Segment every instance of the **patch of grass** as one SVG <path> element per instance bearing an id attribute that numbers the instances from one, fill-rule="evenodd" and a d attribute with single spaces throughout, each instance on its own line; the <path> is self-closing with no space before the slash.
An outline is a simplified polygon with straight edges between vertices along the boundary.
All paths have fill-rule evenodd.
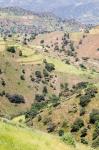
<path id="1" fill-rule="evenodd" d="M 81 150 L 85 149 L 87 150 L 91 150 L 91 148 L 88 148 L 85 146 L 77 144 L 77 149 L 67 145 L 63 143 L 56 137 L 42 132 L 33 130 L 25 127 L 26 128 L 23 128 L 9 124 L 8 124 L 1 122 L 0 123 L 0 150 L 62 150 Z"/>

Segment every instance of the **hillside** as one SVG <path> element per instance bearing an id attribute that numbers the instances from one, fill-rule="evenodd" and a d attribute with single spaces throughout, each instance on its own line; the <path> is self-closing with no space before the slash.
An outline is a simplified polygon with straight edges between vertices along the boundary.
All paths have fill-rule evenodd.
<path id="1" fill-rule="evenodd" d="M 90 24 L 98 24 L 99 22 L 99 1 L 97 0 L 87 0 L 89 1 L 83 0 L 84 1 L 76 0 L 58 0 L 53 2 L 52 0 L 50 1 L 43 0 L 41 1 L 34 0 L 36 1 L 31 1 L 25 0 L 25 2 L 22 0 L 20 2 L 17 0 L 11 1 L 13 0 L 4 0 L 6 1 L 1 1 L 0 3 L 2 7 L 14 6 L 18 6 L 24 8 L 26 8 L 28 10 L 34 10 L 36 12 L 52 12 L 58 16 L 64 18 L 62 19 L 71 18 L 71 19 L 73 18 L 83 23 Z"/>
<path id="2" fill-rule="evenodd" d="M 27 128 L 28 127 L 23 128 L 16 126 L 11 125 L 6 123 L 4 123 L 0 121 L 0 131 L 1 129 L 0 138 L 0 150 L 17 150 L 21 149 L 19 150 L 45 150 L 43 149 L 52 150 L 61 150 L 59 149 L 66 150 L 79 150 L 80 147 L 80 150 L 87 149 L 85 150 L 90 150 L 92 149 L 79 144 L 77 144 L 77 148 L 72 148 L 74 147 L 64 144 L 59 138 L 55 137 L 57 136 L 49 135 L 45 133 Z M 16 134 L 17 133 L 19 134 Z"/>
<path id="3" fill-rule="evenodd" d="M 38 149 L 55 150 L 61 149 L 74 150 L 87 149 L 87 146 L 91 147 L 95 149 L 99 148 L 99 41 L 98 43 L 99 35 L 99 25 L 93 27 L 90 25 L 86 27 L 73 19 L 69 20 L 63 20 L 49 12 L 43 13 L 36 13 L 17 7 L 0 8 L 0 117 L 1 139 L 4 139 L 0 143 L 1 150 L 5 150 L 7 146 L 11 150 L 13 150 L 11 146 L 16 147 L 13 149 L 40 150 Z M 64 144 L 71 144 L 77 147 L 71 147 Z M 4 120 L 2 123 L 2 118 L 6 118 Z M 5 141 L 8 143 L 6 146 Z"/>
<path id="4" fill-rule="evenodd" d="M 35 13 L 31 11 L 26 10 L 19 7 L 7 7 L 5 8 L 0 8 L 0 25 L 1 27 L 0 32 L 3 34 L 10 34 L 15 33 L 26 34 L 37 34 L 46 32 L 59 31 L 77 31 L 81 29 L 79 28 L 85 27 L 85 26 L 76 21 L 68 20 L 63 21 L 61 18 L 57 17 L 51 13 Z"/>

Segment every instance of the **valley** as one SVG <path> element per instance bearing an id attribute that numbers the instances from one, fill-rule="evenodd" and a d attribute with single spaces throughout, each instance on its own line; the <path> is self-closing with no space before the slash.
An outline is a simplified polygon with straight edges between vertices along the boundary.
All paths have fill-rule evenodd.
<path id="1" fill-rule="evenodd" d="M 62 149 L 65 150 L 98 149 L 99 147 L 99 25 L 90 27 L 69 19 L 65 21 L 50 14 L 37 14 L 31 11 L 19 8 L 9 7 L 0 9 L 0 118 L 0 126 L 1 132 L 0 137 L 0 150 L 24 150 L 58 150 Z M 18 135 L 14 134 L 18 131 Z M 23 142 L 20 142 L 21 138 Z"/>

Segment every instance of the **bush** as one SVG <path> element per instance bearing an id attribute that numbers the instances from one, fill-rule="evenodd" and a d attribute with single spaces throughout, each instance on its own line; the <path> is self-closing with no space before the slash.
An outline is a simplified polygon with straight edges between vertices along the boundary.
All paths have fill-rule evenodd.
<path id="1" fill-rule="evenodd" d="M 6 86 L 6 82 L 2 79 L 1 82 L 2 86 L 6 87 L 4 86 Z"/>
<path id="2" fill-rule="evenodd" d="M 45 85 L 43 89 L 43 93 L 45 96 L 48 92 L 47 87 Z"/>
<path id="3" fill-rule="evenodd" d="M 36 71 L 35 74 L 36 77 L 38 78 L 42 78 L 41 72 L 40 71 Z"/>
<path id="4" fill-rule="evenodd" d="M 95 96 L 98 91 L 96 87 L 90 87 L 85 90 L 85 95 L 82 95 L 80 98 L 80 105 L 83 107 L 87 106 L 89 102 L 90 102 L 93 97 L 95 97 Z"/>
<path id="5" fill-rule="evenodd" d="M 57 95 L 52 95 L 50 98 L 51 101 L 53 105 L 59 104 L 58 103 L 60 99 L 58 98 L 60 97 L 55 96 Z"/>
<path id="6" fill-rule="evenodd" d="M 45 117 L 43 121 L 43 124 L 46 125 L 50 122 L 52 121 L 50 120 L 52 119 L 48 118 Z"/>
<path id="7" fill-rule="evenodd" d="M 85 127 L 81 132 L 81 137 L 85 137 L 87 134 L 87 129 Z"/>
<path id="8" fill-rule="evenodd" d="M 34 118 L 39 112 L 41 110 L 46 107 L 46 104 L 48 103 L 43 102 L 41 103 L 34 103 L 32 106 L 30 111 L 28 112 L 26 112 L 25 117 L 28 118 Z"/>
<path id="9" fill-rule="evenodd" d="M 41 40 L 40 43 L 43 44 L 44 44 L 44 40 Z"/>
<path id="10" fill-rule="evenodd" d="M 83 69 L 87 69 L 86 66 L 85 66 L 82 64 L 80 64 L 80 67 Z"/>
<path id="11" fill-rule="evenodd" d="M 6 96 L 11 103 L 15 103 L 20 104 L 21 103 L 25 103 L 25 100 L 23 96 L 22 95 L 14 94 L 15 95 L 6 94 Z"/>
<path id="12" fill-rule="evenodd" d="M 93 140 L 95 140 L 99 135 L 99 122 L 96 122 L 95 127 L 95 129 L 93 133 Z"/>
<path id="13" fill-rule="evenodd" d="M 25 80 L 25 79 L 24 75 L 21 75 L 20 78 L 21 80 Z"/>
<path id="14" fill-rule="evenodd" d="M 70 145 L 75 146 L 75 141 L 73 137 L 70 133 L 67 133 L 63 135 L 61 139 L 62 139 L 63 142 Z"/>
<path id="15" fill-rule="evenodd" d="M 38 121 L 39 123 L 42 119 L 41 115 L 39 115 L 38 117 Z"/>
<path id="16" fill-rule="evenodd" d="M 83 107 L 87 106 L 88 104 L 91 100 L 91 96 L 89 94 L 87 95 L 82 95 L 80 98 L 80 105 Z"/>
<path id="17" fill-rule="evenodd" d="M 58 133 L 60 135 L 58 136 L 63 136 L 64 134 L 64 130 L 60 129 Z"/>
<path id="18" fill-rule="evenodd" d="M 43 70 L 44 77 L 48 77 L 49 75 L 46 69 Z"/>
<path id="19" fill-rule="evenodd" d="M 54 131 L 55 127 L 55 125 L 54 124 L 50 122 L 47 128 L 48 133 L 50 133 Z"/>
<path id="20" fill-rule="evenodd" d="M 51 71 L 55 70 L 55 68 L 54 64 L 50 63 L 45 63 L 45 67 L 47 71 L 51 72 Z"/>
<path id="21" fill-rule="evenodd" d="M 14 46 L 10 46 L 12 47 L 9 47 L 8 46 L 7 51 L 11 53 L 15 53 L 16 51 Z"/>
<path id="22" fill-rule="evenodd" d="M 81 138 L 81 143 L 86 144 L 87 146 L 88 142 L 85 138 Z"/>
<path id="23" fill-rule="evenodd" d="M 71 127 L 71 132 L 75 132 L 80 131 L 78 130 L 84 126 L 84 121 L 82 119 L 78 118 L 77 118 Z"/>
<path id="24" fill-rule="evenodd" d="M 79 83 L 74 86 L 74 87 L 76 90 L 81 89 L 87 88 L 88 82 L 79 82 Z"/>
<path id="25" fill-rule="evenodd" d="M 86 112 L 84 107 L 81 107 L 80 112 L 80 116 L 83 116 Z"/>
<path id="26" fill-rule="evenodd" d="M 45 101 L 44 95 L 40 95 L 39 94 L 35 95 L 35 99 L 38 103 L 39 102 Z"/>
<path id="27" fill-rule="evenodd" d="M 96 122 L 99 122 L 99 110 L 93 110 L 90 114 L 90 123 L 93 124 Z"/>
<path id="28" fill-rule="evenodd" d="M 97 88 L 95 87 L 91 87 L 87 88 L 85 92 L 86 92 L 86 95 L 90 95 L 91 98 L 95 97 L 95 96 L 98 92 Z"/>
<path id="29" fill-rule="evenodd" d="M 98 148 L 99 146 L 99 135 L 97 139 L 93 141 L 92 146 L 94 148 Z"/>
<path id="30" fill-rule="evenodd" d="M 22 55 L 22 51 L 20 49 L 19 54 L 20 58 Z"/>

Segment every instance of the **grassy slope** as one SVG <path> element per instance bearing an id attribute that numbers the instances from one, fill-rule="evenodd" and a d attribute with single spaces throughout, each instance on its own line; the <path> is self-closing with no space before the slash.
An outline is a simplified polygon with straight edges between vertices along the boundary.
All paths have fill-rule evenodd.
<path id="1" fill-rule="evenodd" d="M 33 96 L 32 98 L 33 93 L 33 89 L 31 89 L 27 87 L 30 83 L 20 80 L 21 71 L 24 67 L 26 69 L 28 65 L 31 66 L 31 65 L 42 64 L 43 60 L 44 59 L 46 58 L 48 62 L 54 63 L 56 70 L 57 73 L 66 74 L 67 76 L 71 75 L 72 76 L 76 76 L 76 78 L 83 78 L 87 79 L 90 75 L 91 79 L 93 78 L 97 78 L 98 74 L 97 73 L 91 74 L 91 71 L 87 70 L 88 71 L 82 71 L 81 69 L 77 69 L 75 66 L 66 64 L 64 63 L 59 59 L 54 58 L 47 55 L 40 54 L 36 52 L 36 49 L 40 48 L 40 49 L 42 48 L 37 46 L 37 47 L 32 45 L 32 47 L 24 46 L 21 44 L 16 43 L 13 39 L 8 39 L 8 41 L 4 42 L 2 38 L 0 41 L 0 61 L 0 65 L 1 69 L 6 70 L 2 77 L 4 78 L 7 84 L 5 88 L 4 89 L 0 87 L 1 91 L 5 89 L 7 93 L 16 93 L 17 90 L 17 93 L 22 95 L 28 100 L 26 105 L 17 107 L 17 109 L 16 110 L 14 105 L 9 103 L 7 100 L 5 102 L 5 98 L 2 98 L 3 100 L 4 101 L 0 102 L 1 109 L 2 107 L 2 112 L 8 113 L 12 114 L 12 112 L 15 112 L 15 114 L 23 110 L 30 105 L 33 101 Z M 18 47 L 18 50 L 22 50 L 23 56 L 24 57 L 17 57 L 17 56 L 13 59 L 10 54 L 5 51 L 5 47 L 7 46 L 11 46 L 12 45 Z M 9 62 L 9 65 L 6 65 L 6 62 Z M 22 67 L 23 65 L 22 64 L 26 65 L 23 67 Z M 65 77 L 65 81 L 66 79 L 68 77 Z M 20 84 L 17 83 L 20 82 Z M 12 75 L 13 73 L 13 77 Z M 30 72 L 31 74 L 31 71 Z M 11 108 L 13 109 L 10 109 Z"/>
<path id="2" fill-rule="evenodd" d="M 43 133 L 43 132 L 33 130 L 33 132 L 31 129 L 18 127 L 19 126 L 13 126 L 9 124 L 6 124 L 2 122 L 0 122 L 0 132 L 1 130 L 0 137 L 0 150 L 62 150 L 82 150 L 84 149 L 89 150 L 91 149 L 84 146 L 77 144 L 77 146 L 78 147 L 74 148 L 68 145 L 66 145 L 60 141 L 57 137 Z"/>

